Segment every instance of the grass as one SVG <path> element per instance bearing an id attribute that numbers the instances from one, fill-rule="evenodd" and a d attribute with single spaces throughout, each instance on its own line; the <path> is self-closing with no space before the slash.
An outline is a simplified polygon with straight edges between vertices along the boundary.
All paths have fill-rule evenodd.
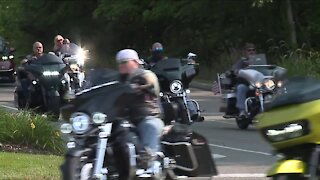
<path id="1" fill-rule="evenodd" d="M 59 168 L 63 161 L 63 159 L 61 156 L 49 155 L 38 155 L 19 153 L 14 153 L 0 152 L 0 180 L 4 179 L 8 180 L 13 179 L 38 180 L 56 180 L 60 179 L 60 172 Z"/>
<path id="2" fill-rule="evenodd" d="M 64 152 L 64 141 L 61 136 L 60 132 L 57 126 L 50 121 L 50 117 L 46 117 L 26 111 L 20 111 L 16 113 L 11 113 L 4 110 L 0 108 L 0 115 L 1 113 L 0 122 L 0 143 L 14 145 L 26 146 L 36 150 L 40 150 L 57 154 L 60 154 Z"/>

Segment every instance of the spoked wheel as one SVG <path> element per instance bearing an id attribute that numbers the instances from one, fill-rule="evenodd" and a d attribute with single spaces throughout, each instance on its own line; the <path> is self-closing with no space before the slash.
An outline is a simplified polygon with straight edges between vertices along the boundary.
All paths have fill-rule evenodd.
<path id="1" fill-rule="evenodd" d="M 247 129 L 248 129 L 248 128 L 251 123 L 251 119 L 247 118 L 241 118 L 237 117 L 236 120 L 237 126 L 240 127 L 238 128 L 243 130 Z"/>
<path id="2" fill-rule="evenodd" d="M 302 176 L 304 175 L 298 174 L 280 174 L 282 175 L 277 175 L 271 178 L 274 180 L 306 180 L 308 179 Z"/>

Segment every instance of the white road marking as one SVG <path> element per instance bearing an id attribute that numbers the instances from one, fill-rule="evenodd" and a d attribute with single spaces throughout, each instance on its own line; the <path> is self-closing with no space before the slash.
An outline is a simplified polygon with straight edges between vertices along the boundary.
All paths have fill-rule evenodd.
<path id="1" fill-rule="evenodd" d="M 213 176 L 219 178 L 219 177 L 223 178 L 221 177 L 226 178 L 226 177 L 233 178 L 253 178 L 262 177 L 266 177 L 266 174 L 252 174 L 238 173 L 240 174 L 236 173 L 238 174 L 220 174 L 216 176 Z"/>
<path id="2" fill-rule="evenodd" d="M 219 159 L 227 157 L 226 156 L 218 154 L 212 154 L 212 157 L 215 159 Z"/>
<path id="3" fill-rule="evenodd" d="M 0 105 L 2 107 L 13 110 L 18 111 L 18 109 L 17 108 L 5 105 Z"/>
<path id="4" fill-rule="evenodd" d="M 215 144 L 209 144 L 209 146 L 221 148 L 233 150 L 238 151 L 246 152 L 251 153 L 264 155 L 268 156 L 272 156 L 273 155 L 269 153 L 256 151 L 243 149 L 239 148 L 232 147 L 219 145 Z"/>

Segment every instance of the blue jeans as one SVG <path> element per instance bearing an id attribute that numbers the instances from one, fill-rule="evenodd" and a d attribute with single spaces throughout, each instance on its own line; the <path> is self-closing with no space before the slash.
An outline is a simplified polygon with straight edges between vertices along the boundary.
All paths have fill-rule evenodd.
<path id="1" fill-rule="evenodd" d="M 162 131 L 164 127 L 164 125 L 163 121 L 159 118 L 152 116 L 147 116 L 146 118 L 137 125 L 137 130 L 138 130 L 142 145 L 145 147 L 149 148 L 154 152 L 158 152 L 160 149 L 160 139 Z"/>
<path id="2" fill-rule="evenodd" d="M 247 92 L 248 94 L 249 89 L 248 85 L 242 84 L 238 84 L 236 88 L 236 106 L 239 110 L 240 111 L 244 111 L 245 109 L 245 101 L 247 97 Z"/>

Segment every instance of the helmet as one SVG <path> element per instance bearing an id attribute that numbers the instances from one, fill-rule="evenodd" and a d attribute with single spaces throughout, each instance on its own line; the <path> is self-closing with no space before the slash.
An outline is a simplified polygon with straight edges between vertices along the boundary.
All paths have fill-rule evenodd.
<path id="1" fill-rule="evenodd" d="M 162 52 L 163 51 L 163 47 L 161 43 L 157 42 L 152 45 L 152 50 L 151 48 L 152 52 Z"/>

